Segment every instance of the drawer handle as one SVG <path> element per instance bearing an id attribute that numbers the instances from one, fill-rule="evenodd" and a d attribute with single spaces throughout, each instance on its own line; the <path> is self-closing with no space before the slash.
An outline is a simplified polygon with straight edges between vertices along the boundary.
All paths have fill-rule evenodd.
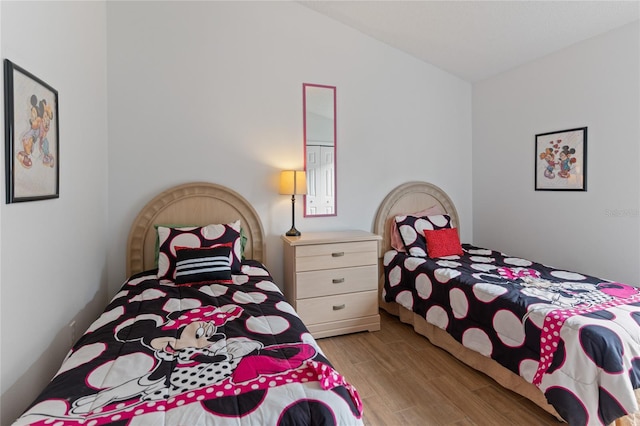
<path id="1" fill-rule="evenodd" d="M 332 282 L 333 284 L 337 284 L 342 283 L 346 280 L 344 278 L 341 278 L 337 279 L 333 279 Z"/>
<path id="2" fill-rule="evenodd" d="M 339 305 L 334 305 L 333 308 L 334 311 L 340 310 L 345 308 L 346 306 L 346 304 L 343 304 Z"/>
<path id="3" fill-rule="evenodd" d="M 340 257 L 344 256 L 345 253 L 343 252 L 335 252 L 331 254 L 333 258 L 334 257 Z"/>

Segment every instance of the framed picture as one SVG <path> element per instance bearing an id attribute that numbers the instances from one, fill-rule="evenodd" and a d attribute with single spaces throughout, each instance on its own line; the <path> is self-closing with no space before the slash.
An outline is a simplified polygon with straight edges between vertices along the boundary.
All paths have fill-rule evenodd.
<path id="1" fill-rule="evenodd" d="M 539 134 L 535 135 L 535 190 L 554 190 L 577 191 L 587 191 L 587 127 L 566 130 Z"/>
<path id="2" fill-rule="evenodd" d="M 6 202 L 10 203 L 59 198 L 59 137 L 58 92 L 52 87 L 32 74 L 5 58 L 5 138 Z"/>

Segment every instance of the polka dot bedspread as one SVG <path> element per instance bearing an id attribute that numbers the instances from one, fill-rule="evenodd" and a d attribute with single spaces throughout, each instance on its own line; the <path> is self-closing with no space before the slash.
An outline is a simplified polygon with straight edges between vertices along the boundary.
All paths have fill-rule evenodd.
<path id="1" fill-rule="evenodd" d="M 620 417 L 640 410 L 634 390 L 640 388 L 640 288 L 554 268 L 491 250 L 463 244 L 464 255 L 438 258 L 413 257 L 392 250 L 384 255 L 385 283 L 382 295 L 387 302 L 395 302 L 423 317 L 428 322 L 446 331 L 463 345 L 497 361 L 502 365 L 540 388 L 559 414 L 571 425 L 595 425 L 608 424 Z"/>
<path id="2" fill-rule="evenodd" d="M 258 262 L 244 261 L 241 274 L 233 275 L 233 284 L 212 283 L 189 286 L 176 286 L 172 281 L 156 279 L 155 271 L 138 274 L 127 281 L 105 310 L 74 346 L 51 382 L 14 425 L 94 426 L 103 424 L 136 426 L 141 425 L 306 425 L 362 425 L 362 403 L 356 390 L 331 365 L 292 307 L 287 302 L 267 271 Z"/>

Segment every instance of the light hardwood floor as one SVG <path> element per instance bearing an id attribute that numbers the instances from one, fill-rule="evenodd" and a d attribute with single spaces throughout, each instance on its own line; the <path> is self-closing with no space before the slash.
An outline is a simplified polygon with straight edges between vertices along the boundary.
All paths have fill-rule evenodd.
<path id="1" fill-rule="evenodd" d="M 376 332 L 363 332 L 327 338 L 318 339 L 318 343 L 327 357 L 338 371 L 357 389 L 364 403 L 364 425 L 554 425 L 558 426 L 563 424 L 528 400 L 503 388 L 487 376 L 474 370 L 457 360 L 445 351 L 434 346 L 425 338 L 415 333 L 410 326 L 381 310 L 381 330 Z M 425 364 L 424 358 L 433 360 Z"/>

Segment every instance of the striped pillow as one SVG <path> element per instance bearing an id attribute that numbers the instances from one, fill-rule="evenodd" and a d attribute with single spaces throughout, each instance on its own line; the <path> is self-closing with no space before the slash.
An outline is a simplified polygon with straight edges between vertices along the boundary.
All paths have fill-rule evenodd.
<path id="1" fill-rule="evenodd" d="M 211 247 L 202 248 L 176 247 L 176 255 L 175 282 L 179 285 L 189 285 L 193 284 L 214 282 L 219 283 L 232 283 L 230 258 L 231 257 L 232 244 L 222 244 Z"/>

